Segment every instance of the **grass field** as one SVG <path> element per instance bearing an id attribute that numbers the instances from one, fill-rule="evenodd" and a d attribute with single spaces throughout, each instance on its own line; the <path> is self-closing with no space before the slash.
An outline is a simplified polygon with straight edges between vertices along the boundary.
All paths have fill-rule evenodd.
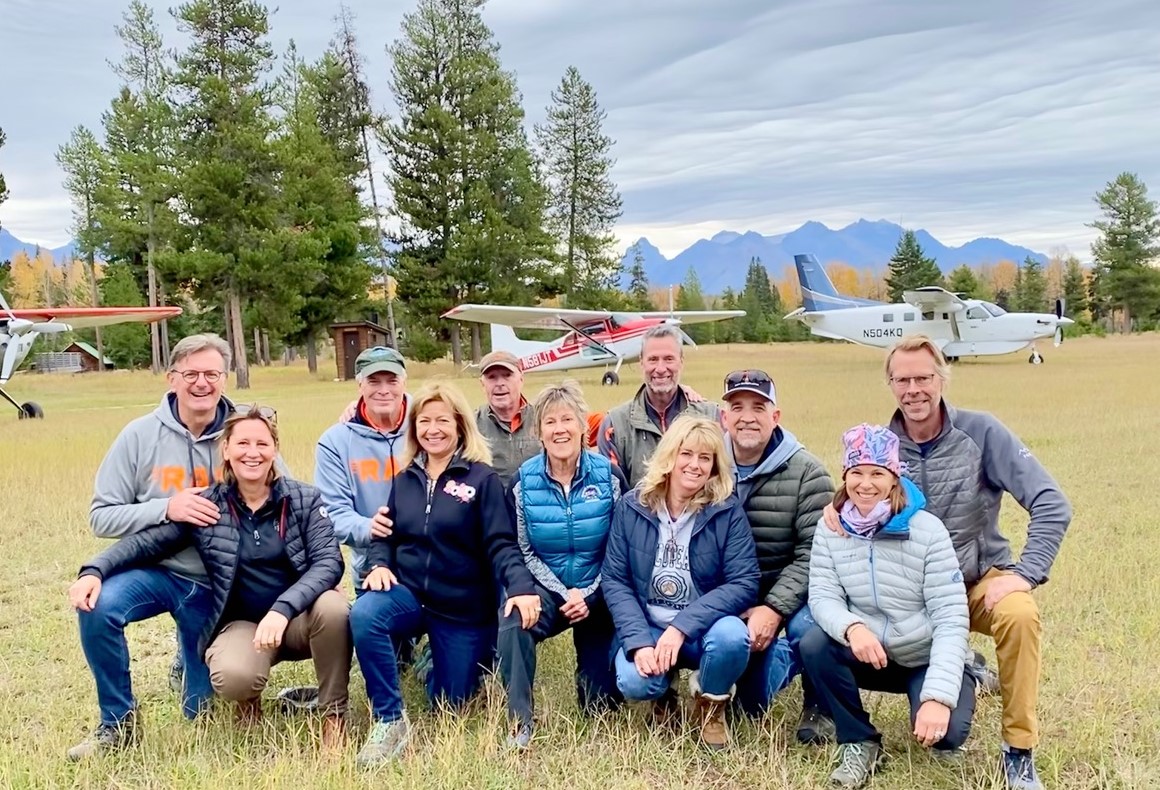
<path id="1" fill-rule="evenodd" d="M 135 687 L 145 721 L 143 743 L 124 754 L 75 767 L 63 755 L 96 721 L 95 693 L 64 592 L 81 562 L 103 547 L 89 532 L 87 514 L 93 475 L 104 451 L 125 422 L 153 408 L 166 385 L 144 372 L 68 377 L 21 375 L 9 385 L 14 398 L 39 400 L 48 415 L 45 421 L 20 421 L 6 409 L 0 419 L 0 787 L 275 787 L 506 788 L 825 787 L 831 753 L 791 743 L 801 697 L 796 683 L 761 723 L 736 722 L 733 748 L 723 755 L 708 755 L 688 739 L 649 731 L 640 711 L 627 710 L 596 722 L 579 719 L 574 702 L 570 639 L 555 640 L 541 649 L 538 738 L 531 753 L 517 757 L 503 750 L 503 702 L 494 682 L 466 716 L 428 714 L 416 686 L 408 686 L 409 709 L 417 732 L 406 760 L 368 775 L 355 770 L 352 759 L 368 723 L 363 685 L 357 670 L 352 680 L 352 744 L 340 760 L 319 757 L 310 718 L 269 715 L 260 730 L 238 734 L 224 705 L 207 722 L 185 723 L 166 681 L 174 627 L 167 616 L 129 628 Z M 1157 417 L 1160 335 L 1112 339 L 1081 338 L 1045 352 L 1047 365 L 1029 366 L 1023 354 L 955 365 L 947 397 L 953 404 L 992 411 L 1013 428 L 1060 482 L 1076 514 L 1049 583 L 1036 592 L 1045 629 L 1039 767 L 1048 788 L 1160 788 L 1160 545 L 1155 497 L 1160 427 Z M 736 367 L 765 367 L 777 381 L 784 423 L 835 472 L 842 430 L 860 421 L 885 422 L 894 405 L 880 373 L 881 353 L 845 344 L 701 347 L 689 351 L 684 381 L 710 397 L 718 395 L 723 374 Z M 965 762 L 952 768 L 936 764 L 909 738 L 902 699 L 874 696 L 869 710 L 884 733 L 891 759 L 874 788 L 998 788 L 999 699 L 981 699 Z M 259 399 L 278 408 L 287 463 L 303 479 L 312 475 L 314 441 L 354 395 L 353 382 L 332 382 L 333 361 L 322 361 L 324 376 L 313 380 L 302 367 L 253 369 L 254 389 L 239 400 Z M 602 389 L 597 370 L 580 376 L 594 408 L 610 407 L 633 393 L 633 383 Z M 309 662 L 276 667 L 268 691 L 313 678 Z M 1001 526 L 1021 546 L 1026 514 L 1008 499 Z M 448 366 L 416 366 L 411 380 L 454 375 Z M 482 399 L 476 380 L 459 382 L 474 403 Z M 526 390 L 532 396 L 547 377 L 530 376 Z M 993 661 L 991 644 L 975 636 L 975 644 Z M 632 383 L 639 368 L 631 366 L 622 378 Z"/>

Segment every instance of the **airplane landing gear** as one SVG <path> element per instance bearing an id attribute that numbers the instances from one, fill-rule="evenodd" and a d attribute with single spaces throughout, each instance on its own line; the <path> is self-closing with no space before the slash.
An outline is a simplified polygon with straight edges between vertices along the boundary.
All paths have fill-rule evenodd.
<path id="1" fill-rule="evenodd" d="M 1034 348 L 1029 358 L 1027 363 L 1035 365 L 1043 364 L 1044 360 L 1043 356 L 1036 350 Z"/>
<path id="2" fill-rule="evenodd" d="M 602 386 L 615 386 L 619 384 L 619 377 L 617 373 L 612 371 L 608 371 L 603 374 L 601 381 Z"/>
<path id="3" fill-rule="evenodd" d="M 2 389 L 0 389 L 0 396 L 18 410 L 19 419 L 43 419 L 44 415 L 43 409 L 36 402 L 27 402 L 20 404 L 13 399 Z"/>

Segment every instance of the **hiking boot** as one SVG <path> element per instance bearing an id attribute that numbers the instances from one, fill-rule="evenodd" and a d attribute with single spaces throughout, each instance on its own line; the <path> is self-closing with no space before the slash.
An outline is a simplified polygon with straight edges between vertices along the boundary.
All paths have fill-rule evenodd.
<path id="1" fill-rule="evenodd" d="M 529 749 L 534 733 L 534 727 L 531 722 L 516 724 L 513 731 L 509 736 L 507 742 L 508 747 L 513 750 L 522 751 Z"/>
<path id="2" fill-rule="evenodd" d="M 236 702 L 235 713 L 235 721 L 238 726 L 245 727 L 252 727 L 261 723 L 263 716 L 261 697 L 248 700 L 240 700 Z"/>
<path id="3" fill-rule="evenodd" d="M 1016 749 L 1004 743 L 1001 745 L 1002 765 L 1007 787 L 1013 790 L 1043 790 L 1043 786 L 1037 774 L 1031 749 Z"/>
<path id="4" fill-rule="evenodd" d="M 677 729 L 681 723 L 681 702 L 677 690 L 671 685 L 658 700 L 654 700 L 652 714 L 654 727 L 662 729 Z"/>
<path id="5" fill-rule="evenodd" d="M 83 741 L 68 750 L 66 759 L 76 762 L 98 754 L 114 752 L 136 744 L 138 740 L 139 715 L 136 709 L 129 712 L 123 720 L 117 724 L 100 723 Z"/>
<path id="6" fill-rule="evenodd" d="M 174 657 L 171 663 L 168 674 L 168 684 L 171 690 L 180 694 L 183 690 L 184 667 L 181 654 L 177 653 Z"/>
<path id="7" fill-rule="evenodd" d="M 401 756 L 410 739 L 409 723 L 405 711 L 401 719 L 390 722 L 377 721 L 372 725 L 366 741 L 356 757 L 356 765 L 361 768 L 372 767 Z"/>
<path id="8" fill-rule="evenodd" d="M 338 752 L 344 750 L 346 739 L 346 719 L 342 714 L 329 714 L 324 716 L 322 721 L 321 744 L 323 751 L 330 752 Z"/>
<path id="9" fill-rule="evenodd" d="M 694 672 L 689 680 L 693 696 L 695 717 L 699 724 L 701 742 L 712 751 L 725 749 L 729 742 L 729 733 L 725 717 L 727 708 L 733 696 L 733 689 L 723 694 L 710 694 L 702 691 L 699 684 L 699 672 Z"/>
<path id="10" fill-rule="evenodd" d="M 853 790 L 864 786 L 884 760 L 884 754 L 879 743 L 873 741 L 839 744 L 838 751 L 839 764 L 830 777 L 832 783 L 848 790 Z"/>
<path id="11" fill-rule="evenodd" d="M 298 687 L 287 687 L 279 691 L 275 698 L 284 714 L 292 714 L 298 712 L 312 712 L 318 708 L 318 688 L 314 686 L 300 686 Z"/>
<path id="12" fill-rule="evenodd" d="M 964 753 L 962 748 L 945 749 L 931 748 L 930 753 L 934 760 L 944 765 L 953 766 L 960 765 L 964 760 Z"/>
<path id="13" fill-rule="evenodd" d="M 796 732 L 796 737 L 799 743 L 806 745 L 821 745 L 833 742 L 836 738 L 836 729 L 833 721 L 818 708 L 814 707 L 805 707 L 802 711 Z"/>
<path id="14" fill-rule="evenodd" d="M 966 670 L 975 680 L 977 694 L 988 696 L 1000 694 L 1000 684 L 997 672 L 987 666 L 986 659 L 982 654 L 974 650 L 966 666 Z"/>

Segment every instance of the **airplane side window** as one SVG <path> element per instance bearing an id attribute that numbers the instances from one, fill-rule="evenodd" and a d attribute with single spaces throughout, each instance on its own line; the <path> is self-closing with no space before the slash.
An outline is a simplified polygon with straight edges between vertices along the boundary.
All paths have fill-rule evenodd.
<path id="1" fill-rule="evenodd" d="M 915 314 L 912 312 L 908 312 L 903 315 L 903 320 L 906 322 L 913 322 L 915 319 Z"/>
<path id="2" fill-rule="evenodd" d="M 970 308 L 967 312 L 967 318 L 974 320 L 985 320 L 990 317 L 986 310 L 978 306 Z"/>
<path id="3" fill-rule="evenodd" d="M 934 311 L 927 311 L 922 313 L 922 321 L 934 321 Z"/>
<path id="4" fill-rule="evenodd" d="M 944 312 L 943 314 L 942 312 L 942 319 L 945 320 L 949 320 L 949 313 Z"/>

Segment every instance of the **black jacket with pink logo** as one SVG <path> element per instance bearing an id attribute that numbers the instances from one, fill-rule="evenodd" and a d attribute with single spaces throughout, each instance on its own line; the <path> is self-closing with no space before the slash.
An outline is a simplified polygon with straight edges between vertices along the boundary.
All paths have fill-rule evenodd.
<path id="1" fill-rule="evenodd" d="M 499 476 L 489 465 L 467 461 L 456 455 L 431 488 L 420 457 L 394 479 L 393 535 L 372 540 L 368 555 L 368 567 L 387 566 L 429 613 L 448 620 L 471 625 L 490 625 L 496 623 L 501 589 L 510 596 L 535 593 L 534 578 L 524 565 L 515 534 L 514 520 Z"/>

